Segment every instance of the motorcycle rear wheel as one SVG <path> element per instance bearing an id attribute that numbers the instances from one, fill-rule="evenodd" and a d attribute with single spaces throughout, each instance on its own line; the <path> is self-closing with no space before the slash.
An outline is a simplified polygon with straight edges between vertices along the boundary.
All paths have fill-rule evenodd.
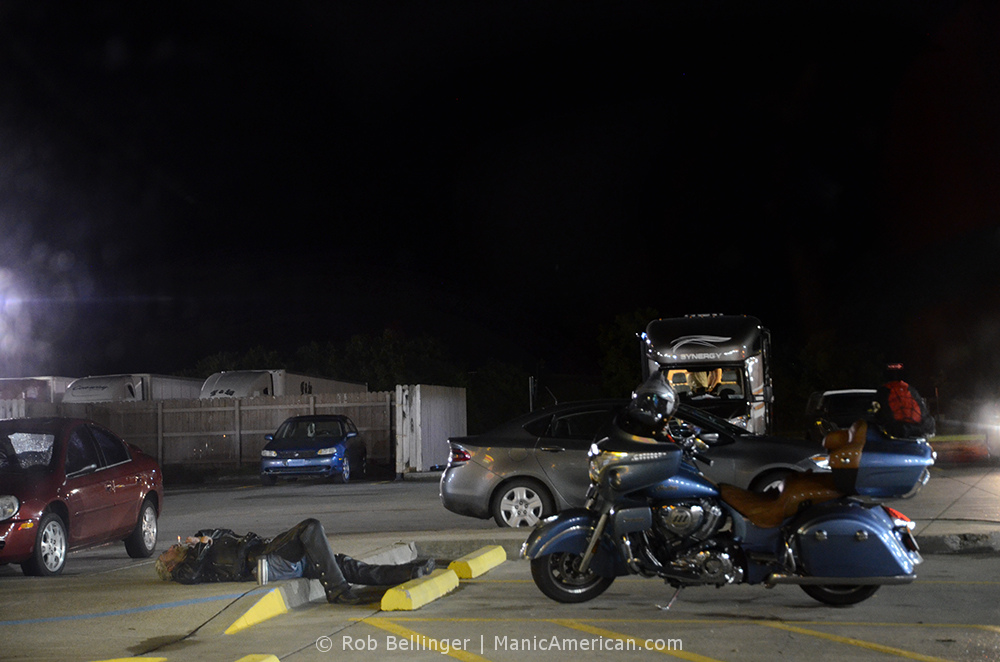
<path id="1" fill-rule="evenodd" d="M 835 606 L 845 606 L 859 603 L 869 598 L 879 589 L 879 585 L 818 585 L 802 584 L 801 588 L 811 597 L 823 603 Z"/>
<path id="2" fill-rule="evenodd" d="M 581 555 L 561 552 L 536 558 L 531 561 L 532 576 L 539 589 L 550 598 L 561 603 L 576 603 L 588 601 L 600 595 L 613 583 L 615 577 L 606 577 L 598 575 L 591 570 L 580 574 L 576 569 Z"/>

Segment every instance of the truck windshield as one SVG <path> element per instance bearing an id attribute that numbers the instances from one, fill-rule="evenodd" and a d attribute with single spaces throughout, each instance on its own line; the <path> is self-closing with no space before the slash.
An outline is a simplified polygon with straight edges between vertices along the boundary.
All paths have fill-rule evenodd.
<path id="1" fill-rule="evenodd" d="M 712 412 L 726 419 L 731 419 L 747 414 L 747 395 L 742 371 L 734 367 L 720 367 L 718 368 L 693 370 L 679 369 L 671 369 L 668 373 L 668 379 L 678 395 L 680 402 Z"/>

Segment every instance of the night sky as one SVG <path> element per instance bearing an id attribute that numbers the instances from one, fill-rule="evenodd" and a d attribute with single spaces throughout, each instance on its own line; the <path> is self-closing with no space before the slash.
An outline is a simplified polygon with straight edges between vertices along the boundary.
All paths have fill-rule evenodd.
<path id="1" fill-rule="evenodd" d="M 212 353 L 258 346 L 285 348 L 395 328 L 408 336 L 437 335 L 471 356 L 528 356 L 562 372 L 592 372 L 597 329 L 617 315 L 649 307 L 665 315 L 719 312 L 758 315 L 787 348 L 831 329 L 906 361 L 924 380 L 996 386 L 1000 324 L 997 256 L 1000 222 L 1000 8 L 993 2 L 729 2 L 725 1 L 533 2 L 60 2 L 0 2 L 0 376 L 175 372 Z"/>

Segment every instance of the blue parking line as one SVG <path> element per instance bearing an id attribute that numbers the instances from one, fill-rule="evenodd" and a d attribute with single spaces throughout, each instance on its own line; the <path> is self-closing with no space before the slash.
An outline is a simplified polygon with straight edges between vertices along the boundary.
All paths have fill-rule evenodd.
<path id="1" fill-rule="evenodd" d="M 73 621 L 126 615 L 205 603 L 214 601 L 229 600 L 234 600 L 253 593 L 258 589 L 244 593 L 223 595 L 164 603 L 133 608 L 88 614 L 82 614 L 70 616 L 52 617 L 17 620 L 0 620 L 0 626 L 25 625 L 66 621 Z"/>

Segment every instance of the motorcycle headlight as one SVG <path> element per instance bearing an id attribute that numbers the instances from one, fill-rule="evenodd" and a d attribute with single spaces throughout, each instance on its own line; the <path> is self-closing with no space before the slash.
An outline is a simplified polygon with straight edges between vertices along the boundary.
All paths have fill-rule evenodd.
<path id="1" fill-rule="evenodd" d="M 606 451 L 591 456 L 589 467 L 589 477 L 592 482 L 599 482 L 599 478 L 603 470 L 609 465 L 620 460 L 628 455 L 627 453 Z"/>
<path id="2" fill-rule="evenodd" d="M 0 498 L 0 521 L 9 519 L 17 513 L 19 509 L 19 502 L 17 498 L 11 495 L 2 495 Z"/>
<path id="3" fill-rule="evenodd" d="M 264 457 L 271 457 L 269 458 L 277 457 L 277 452 L 275 451 L 265 449 L 261 451 L 261 456 Z"/>
<path id="4" fill-rule="evenodd" d="M 337 447 L 330 447 L 328 448 L 323 448 L 317 451 L 317 456 L 328 456 L 337 454 Z"/>

